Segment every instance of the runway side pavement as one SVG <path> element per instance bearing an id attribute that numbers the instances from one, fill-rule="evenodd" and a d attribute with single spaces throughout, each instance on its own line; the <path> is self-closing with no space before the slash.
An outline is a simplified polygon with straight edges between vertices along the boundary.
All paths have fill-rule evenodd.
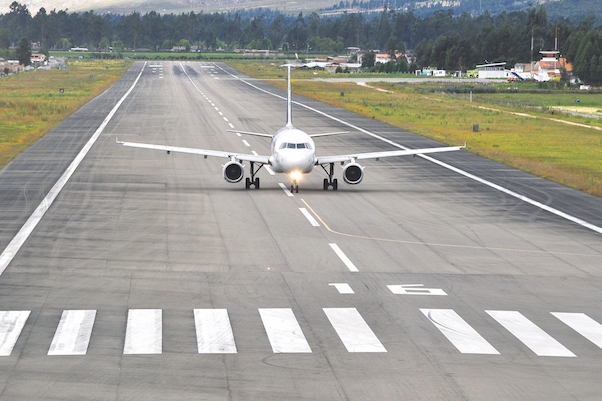
<path id="1" fill-rule="evenodd" d="M 286 193 L 287 177 L 261 171 L 262 190 L 245 190 L 242 183 L 231 185 L 222 180 L 220 160 L 118 147 L 113 139 L 248 152 L 268 153 L 268 141 L 255 137 L 239 137 L 225 129 L 267 131 L 282 124 L 285 103 L 240 81 L 229 68 L 211 63 L 159 62 L 143 74 L 140 81 L 0 280 L 0 383 L 4 399 L 329 399 L 534 399 L 585 399 L 600 392 L 597 376 L 601 357 L 598 265 L 602 254 L 598 234 L 420 158 L 400 158 L 367 163 L 364 182 L 355 187 L 341 183 L 339 191 L 323 191 L 318 170 L 303 178 L 299 194 Z M 539 179 L 524 185 L 526 176 L 460 151 L 444 160 L 520 188 L 534 187 L 554 202 L 559 202 Z M 318 103 L 295 99 L 402 145 L 430 146 L 432 141 Z M 321 155 L 390 149 L 392 145 L 370 135 L 356 133 L 317 140 Z M 294 124 L 312 133 L 345 129 L 331 119 L 294 105 Z M 583 197 L 582 216 L 592 215 L 596 200 Z M 255 81 L 262 89 L 282 93 Z"/>

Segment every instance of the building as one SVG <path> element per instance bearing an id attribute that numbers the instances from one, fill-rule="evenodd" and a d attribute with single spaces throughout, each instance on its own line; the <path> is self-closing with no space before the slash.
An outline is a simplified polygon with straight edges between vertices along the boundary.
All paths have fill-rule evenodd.
<path id="1" fill-rule="evenodd" d="M 511 73 L 505 69 L 506 62 L 502 62 L 500 63 L 493 63 L 478 65 L 476 67 L 478 74 L 478 79 L 506 79 L 510 77 Z"/>

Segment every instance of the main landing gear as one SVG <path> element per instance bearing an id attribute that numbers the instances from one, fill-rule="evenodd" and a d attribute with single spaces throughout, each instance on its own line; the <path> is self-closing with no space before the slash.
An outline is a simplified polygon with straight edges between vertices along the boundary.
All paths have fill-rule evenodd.
<path id="1" fill-rule="evenodd" d="M 323 189 L 327 191 L 329 187 L 333 187 L 333 191 L 338 189 L 338 181 L 337 179 L 333 179 L 334 173 L 334 163 L 330 163 L 329 171 L 326 169 L 324 165 L 321 165 L 321 166 L 328 176 L 328 178 L 325 178 L 323 182 Z"/>
<path id="2" fill-rule="evenodd" d="M 259 177 L 254 177 L 263 166 L 265 164 L 260 164 L 258 168 L 255 171 L 255 163 L 250 161 L 251 178 L 247 177 L 245 183 L 245 187 L 246 189 L 250 189 L 252 185 L 256 188 L 254 189 L 260 189 L 260 181 Z"/>

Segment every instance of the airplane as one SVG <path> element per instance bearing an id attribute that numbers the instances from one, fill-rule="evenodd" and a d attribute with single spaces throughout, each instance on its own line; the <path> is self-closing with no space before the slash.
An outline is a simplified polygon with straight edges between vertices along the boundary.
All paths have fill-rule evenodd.
<path id="1" fill-rule="evenodd" d="M 290 191 L 298 193 L 299 188 L 298 183 L 302 175 L 312 172 L 315 167 L 320 166 L 328 176 L 323 182 L 323 189 L 327 191 L 330 187 L 334 190 L 338 190 L 338 181 L 334 176 L 334 166 L 336 162 L 343 165 L 343 180 L 349 184 L 358 184 L 362 181 L 364 174 L 364 167 L 357 163 L 358 160 L 413 155 L 463 150 L 467 145 L 461 146 L 375 152 L 328 156 L 317 156 L 314 142 L 312 138 L 317 137 L 349 133 L 345 131 L 310 135 L 292 125 L 291 69 L 289 64 L 288 71 L 286 125 L 280 129 L 273 135 L 235 130 L 227 130 L 237 133 L 271 138 L 271 155 L 257 155 L 223 151 L 127 142 L 116 140 L 117 144 L 125 146 L 165 151 L 169 154 L 173 152 L 193 154 L 230 159 L 230 161 L 223 165 L 222 174 L 226 182 L 236 183 L 242 180 L 244 176 L 244 169 L 243 162 L 250 162 L 250 178 L 246 177 L 245 186 L 249 190 L 253 185 L 256 189 L 260 189 L 260 178 L 255 176 L 263 166 L 270 166 L 274 172 L 289 174 L 292 180 Z"/>

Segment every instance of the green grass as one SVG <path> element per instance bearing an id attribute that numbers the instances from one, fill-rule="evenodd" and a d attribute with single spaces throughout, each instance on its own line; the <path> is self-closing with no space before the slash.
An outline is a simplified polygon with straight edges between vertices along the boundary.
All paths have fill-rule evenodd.
<path id="1" fill-rule="evenodd" d="M 88 101 L 104 91 L 114 82 L 131 66 L 131 61 L 77 61 L 68 64 L 66 70 L 37 70 L 16 74 L 0 79 L 0 168 Z"/>
<path id="2" fill-rule="evenodd" d="M 385 93 L 351 83 L 328 83 L 299 80 L 292 85 L 295 93 L 331 104 L 450 145 L 457 145 L 467 142 L 469 151 L 540 176 L 602 197 L 602 131 L 569 125 L 551 120 L 558 119 L 582 123 L 601 124 L 597 121 L 561 114 L 552 114 L 548 109 L 536 109 L 513 105 L 524 102 L 535 105 L 542 100 L 571 103 L 571 97 L 578 93 L 582 101 L 598 104 L 600 95 L 589 95 L 578 92 L 537 90 L 536 85 L 525 86 L 526 93 L 516 94 L 506 93 L 478 94 L 480 101 L 470 103 L 468 99 L 457 95 L 444 93 L 444 84 L 422 83 L 418 85 L 378 83 L 371 84 L 393 92 Z M 250 75 L 268 79 L 282 75 L 282 71 L 262 63 L 250 63 L 243 65 L 236 62 L 228 63 Z M 293 71 L 293 77 L 298 79 L 307 77 L 307 72 Z M 284 89 L 286 82 L 280 80 L 267 82 Z M 508 112 L 528 113 L 536 118 L 518 116 Z M 479 132 L 472 132 L 473 124 L 480 124 Z M 485 110 L 476 106 L 492 108 L 498 110 Z M 512 105 L 499 105 L 504 101 Z M 437 87 L 441 91 L 431 91 Z"/>

